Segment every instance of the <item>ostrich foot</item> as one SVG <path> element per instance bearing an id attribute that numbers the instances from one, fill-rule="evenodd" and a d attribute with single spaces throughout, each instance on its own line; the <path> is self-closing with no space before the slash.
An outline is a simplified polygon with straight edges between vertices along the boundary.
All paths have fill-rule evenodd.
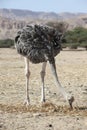
<path id="1" fill-rule="evenodd" d="M 41 103 L 45 103 L 46 101 L 45 97 L 44 99 L 41 99 Z"/>
<path id="2" fill-rule="evenodd" d="M 30 104 L 30 100 L 28 99 L 26 99 L 23 104 L 26 106 L 29 106 Z"/>
<path id="3" fill-rule="evenodd" d="M 68 100 L 70 107 L 70 109 L 73 109 L 72 103 L 74 102 L 74 97 L 72 95 L 70 99 L 68 99 Z"/>

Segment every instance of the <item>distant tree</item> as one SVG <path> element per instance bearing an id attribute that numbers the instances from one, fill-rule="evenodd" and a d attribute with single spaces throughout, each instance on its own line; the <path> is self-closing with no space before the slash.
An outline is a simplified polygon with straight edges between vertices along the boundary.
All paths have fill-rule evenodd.
<path id="1" fill-rule="evenodd" d="M 65 38 L 68 43 L 70 42 L 71 43 L 80 43 L 87 42 L 87 29 L 82 27 L 77 27 L 71 31 L 67 31 L 65 34 Z"/>
<path id="2" fill-rule="evenodd" d="M 59 32 L 64 33 L 65 33 L 68 27 L 68 23 L 64 22 L 55 22 L 49 21 L 51 22 L 46 23 L 46 25 L 53 27 L 59 31 Z"/>
<path id="3" fill-rule="evenodd" d="M 79 47 L 83 47 L 87 48 L 87 29 L 82 27 L 77 27 L 73 29 L 73 30 L 65 32 L 65 36 L 63 41 L 66 45 L 71 46 L 73 49 L 73 47 L 76 48 L 79 46 Z M 67 44 L 67 43 L 68 43 L 69 44 Z M 64 44 L 64 46 L 65 46 L 65 45 Z"/>
<path id="4" fill-rule="evenodd" d="M 3 39 L 5 40 L 0 40 L 0 48 L 8 48 L 14 46 L 14 40 L 10 39 Z"/>

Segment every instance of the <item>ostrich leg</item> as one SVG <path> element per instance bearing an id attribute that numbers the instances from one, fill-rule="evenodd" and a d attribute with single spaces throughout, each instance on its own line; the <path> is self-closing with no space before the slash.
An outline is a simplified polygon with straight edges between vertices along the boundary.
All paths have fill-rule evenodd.
<path id="1" fill-rule="evenodd" d="M 42 87 L 41 94 L 41 102 L 45 102 L 45 96 L 44 83 L 45 71 L 47 62 L 44 62 L 42 65 L 42 71 L 40 72 L 41 76 Z"/>
<path id="2" fill-rule="evenodd" d="M 62 86 L 61 85 L 58 78 L 56 70 L 55 60 L 54 58 L 52 62 L 49 61 L 52 73 L 54 76 L 56 82 L 56 86 L 60 89 L 59 90 L 62 94 L 66 100 L 68 100 L 71 110 L 73 107 L 72 106 L 73 100 L 74 102 L 74 97 L 70 95 L 67 93 L 66 92 Z"/>
<path id="3" fill-rule="evenodd" d="M 29 105 L 30 104 L 29 93 L 29 79 L 30 75 L 29 66 L 29 59 L 25 58 L 25 69 L 26 81 L 26 99 L 24 103 L 25 105 Z"/>

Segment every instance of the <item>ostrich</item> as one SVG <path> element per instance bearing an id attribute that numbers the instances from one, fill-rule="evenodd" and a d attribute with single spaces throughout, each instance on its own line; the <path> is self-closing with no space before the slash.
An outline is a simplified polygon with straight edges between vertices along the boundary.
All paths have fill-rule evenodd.
<path id="1" fill-rule="evenodd" d="M 59 90 L 66 100 L 67 101 L 69 102 L 70 108 L 74 108 L 72 106 L 73 100 L 74 102 L 74 97 L 65 91 L 63 87 L 61 85 L 58 78 L 56 69 L 55 60 L 55 56 L 60 52 L 61 48 L 61 42 L 62 34 L 58 31 L 55 29 L 51 27 L 39 25 L 35 24 L 36 25 L 28 25 L 22 29 L 23 30 L 17 32 L 17 34 L 15 38 L 15 43 L 17 51 L 20 55 L 24 56 L 25 62 L 25 66 L 26 84 L 26 99 L 25 104 L 28 105 L 30 104 L 29 91 L 29 80 L 30 74 L 29 65 L 29 61 L 35 64 L 40 63 L 42 63 L 42 69 L 40 73 L 41 77 L 42 84 L 41 97 L 41 102 L 45 102 L 45 96 L 44 83 L 45 71 L 47 62 L 48 60 L 52 71 L 52 73 L 54 77 L 56 85 L 59 89 Z"/>

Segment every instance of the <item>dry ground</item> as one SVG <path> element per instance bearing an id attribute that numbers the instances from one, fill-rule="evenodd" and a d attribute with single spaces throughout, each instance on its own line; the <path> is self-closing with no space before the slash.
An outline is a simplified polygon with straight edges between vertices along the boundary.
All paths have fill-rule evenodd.
<path id="1" fill-rule="evenodd" d="M 17 54 L 15 49 L 0 49 L 0 130 L 87 130 L 87 51 L 62 51 L 56 58 L 57 71 L 59 76 L 59 80 L 66 90 L 68 92 L 73 94 L 75 98 L 74 107 L 72 111 L 70 110 L 68 104 L 63 98 L 54 84 L 53 76 L 51 74 L 50 67 L 49 69 L 49 64 L 47 65 L 46 78 L 45 76 L 46 95 L 47 103 L 42 105 L 41 105 L 40 101 L 41 93 L 41 86 L 40 75 L 39 75 L 41 68 L 41 64 L 35 65 L 30 64 L 31 75 L 30 82 L 30 91 L 31 105 L 32 106 L 28 107 L 23 106 L 23 102 L 25 98 L 25 84 L 24 65 L 24 61 L 22 57 L 21 57 Z"/>

